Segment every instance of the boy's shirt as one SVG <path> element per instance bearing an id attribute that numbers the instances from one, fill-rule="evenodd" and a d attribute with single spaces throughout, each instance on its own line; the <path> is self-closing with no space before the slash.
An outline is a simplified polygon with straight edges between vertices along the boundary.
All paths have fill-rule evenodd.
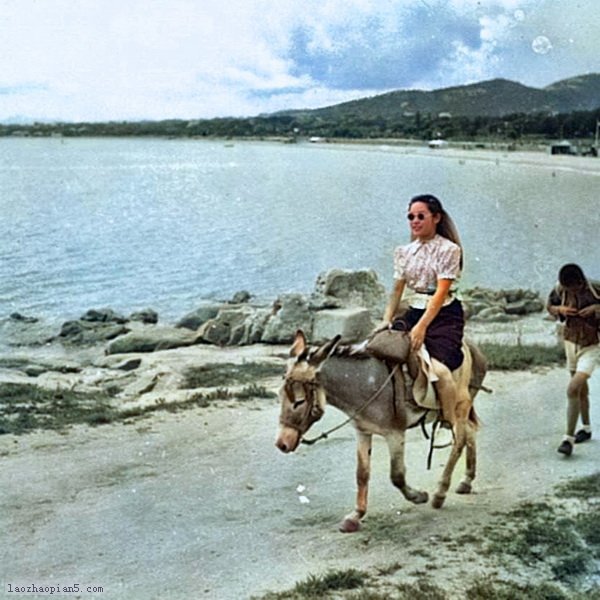
<path id="1" fill-rule="evenodd" d="M 598 343 L 598 332 L 599 320 L 594 316 L 584 318 L 580 316 L 559 316 L 559 320 L 565 323 L 564 334 L 564 339 L 583 347 Z M 587 286 L 576 292 L 571 292 L 563 289 L 558 285 L 553 289 L 548 298 L 548 305 L 553 306 L 566 305 L 580 310 L 591 305 L 600 304 L 600 282 L 594 281 L 588 282 L 594 289 L 598 297 L 597 298 Z"/>

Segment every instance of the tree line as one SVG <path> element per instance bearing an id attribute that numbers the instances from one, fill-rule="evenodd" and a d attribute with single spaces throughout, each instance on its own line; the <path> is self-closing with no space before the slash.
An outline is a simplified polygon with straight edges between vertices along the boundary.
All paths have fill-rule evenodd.
<path id="1" fill-rule="evenodd" d="M 111 136 L 145 136 L 181 138 L 263 138 L 277 137 L 293 141 L 298 138 L 307 137 L 336 138 L 353 140 L 382 138 L 423 140 L 438 139 L 461 141 L 500 141 L 516 143 L 531 140 L 571 139 L 592 145 L 600 115 L 599 108 L 593 111 L 581 111 L 564 114 L 537 113 L 533 114 L 520 113 L 499 117 L 480 116 L 472 117 L 417 112 L 399 117 L 387 118 L 383 116 L 366 118 L 358 114 L 324 117 L 308 112 L 268 115 L 249 118 L 224 118 L 181 120 L 88 122 L 68 123 L 0 124 L 0 136 L 53 136 L 76 137 Z"/>

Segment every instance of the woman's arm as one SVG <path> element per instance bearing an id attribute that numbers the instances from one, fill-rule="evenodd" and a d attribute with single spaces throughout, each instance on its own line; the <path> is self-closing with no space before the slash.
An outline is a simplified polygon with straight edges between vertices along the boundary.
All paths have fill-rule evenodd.
<path id="1" fill-rule="evenodd" d="M 398 279 L 394 281 L 394 286 L 383 316 L 383 325 L 389 325 L 397 311 L 402 298 L 405 285 L 405 280 L 401 279 Z"/>
<path id="2" fill-rule="evenodd" d="M 412 329 L 410 333 L 411 339 L 411 346 L 415 351 L 420 348 L 424 341 L 427 328 L 439 313 L 448 295 L 449 291 L 454 279 L 438 279 L 436 290 L 432 297 L 428 301 L 425 311 L 419 320 Z"/>

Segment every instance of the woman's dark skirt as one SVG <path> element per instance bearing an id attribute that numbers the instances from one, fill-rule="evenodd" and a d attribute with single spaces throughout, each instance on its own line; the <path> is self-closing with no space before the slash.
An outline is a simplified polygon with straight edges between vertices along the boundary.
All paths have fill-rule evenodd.
<path id="1" fill-rule="evenodd" d="M 443 307 L 427 329 L 425 339 L 425 345 L 430 355 L 447 366 L 452 372 L 459 367 L 463 361 L 462 345 L 465 321 L 462 304 L 456 299 L 448 305 Z M 394 321 L 392 328 L 401 331 L 410 331 L 419 320 L 425 311 L 421 309 L 411 307 L 404 315 Z"/>

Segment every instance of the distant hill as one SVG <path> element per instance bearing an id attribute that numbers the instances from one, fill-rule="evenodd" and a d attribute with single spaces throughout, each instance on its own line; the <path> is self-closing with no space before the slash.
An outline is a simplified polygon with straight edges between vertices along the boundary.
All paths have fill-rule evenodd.
<path id="1" fill-rule="evenodd" d="M 518 113 L 534 114 L 539 112 L 558 113 L 569 113 L 575 111 L 590 111 L 600 107 L 600 74 L 588 74 L 559 81 L 541 89 L 530 87 L 505 79 L 495 79 L 478 83 L 429 91 L 409 90 L 401 90 L 318 109 L 307 110 L 279 111 L 277 115 L 320 117 L 326 119 L 336 119 L 350 117 L 396 119 L 416 112 L 433 114 L 448 113 L 453 116 L 475 117 L 479 116 L 496 117 Z"/>

